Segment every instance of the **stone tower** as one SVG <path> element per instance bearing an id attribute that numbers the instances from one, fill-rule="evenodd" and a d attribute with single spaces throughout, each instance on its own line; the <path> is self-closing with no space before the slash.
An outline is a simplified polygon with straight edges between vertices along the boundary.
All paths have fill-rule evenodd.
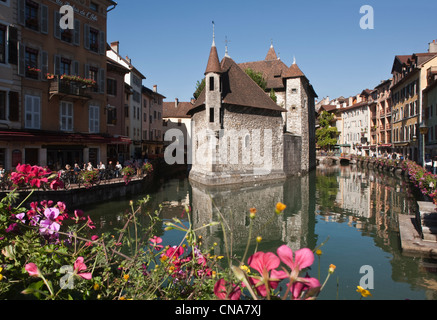
<path id="1" fill-rule="evenodd" d="M 207 118 L 206 121 L 208 124 L 208 129 L 216 133 L 220 130 L 221 118 L 221 68 L 216 46 L 215 43 L 215 37 L 213 34 L 213 40 L 207 65 L 205 73 L 205 104 L 206 112 L 205 114 Z"/>

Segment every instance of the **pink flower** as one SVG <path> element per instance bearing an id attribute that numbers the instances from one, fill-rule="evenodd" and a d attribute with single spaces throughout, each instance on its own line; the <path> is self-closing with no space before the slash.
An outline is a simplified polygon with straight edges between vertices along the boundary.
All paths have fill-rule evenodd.
<path id="1" fill-rule="evenodd" d="M 92 274 L 90 273 L 85 273 L 81 271 L 85 271 L 87 268 L 85 264 L 84 263 L 84 258 L 79 256 L 74 264 L 74 273 L 84 279 L 89 280 L 92 278 Z"/>
<path id="2" fill-rule="evenodd" d="M 148 240 L 150 241 L 152 246 L 158 251 L 163 248 L 163 246 L 158 244 L 162 243 L 162 238 L 155 236 L 152 238 Z"/>
<path id="3" fill-rule="evenodd" d="M 302 299 L 310 299 L 314 297 L 319 293 L 321 285 L 318 279 L 314 278 L 310 278 L 308 275 L 304 278 L 300 278 L 300 281 L 295 282 L 292 284 L 287 284 L 287 287 L 291 285 L 290 289 L 292 296 L 293 300 Z"/>
<path id="4" fill-rule="evenodd" d="M 25 266 L 25 270 L 28 272 L 31 277 L 38 277 L 40 276 L 40 272 L 37 266 L 33 263 L 30 263 Z"/>
<path id="5" fill-rule="evenodd" d="M 221 280 L 217 281 L 214 287 L 214 293 L 220 301 L 221 300 L 239 300 L 241 295 L 241 289 L 237 286 L 234 284 L 228 283 L 223 279 L 219 279 Z M 229 293 L 228 295 L 227 291 L 227 287 L 229 288 L 230 285 L 232 285 L 232 289 Z"/>
<path id="6" fill-rule="evenodd" d="M 298 250 L 293 254 L 293 252 L 288 246 L 284 245 L 277 249 L 277 253 L 282 262 L 291 268 L 292 271 L 296 270 L 299 271 L 308 267 L 312 265 L 314 261 L 314 254 L 310 249 L 306 248 Z"/>
<path id="7" fill-rule="evenodd" d="M 96 228 L 93 222 L 89 216 L 86 218 L 88 219 L 87 224 L 90 229 L 96 229 Z"/>
<path id="8" fill-rule="evenodd" d="M 256 270 L 261 274 L 261 278 L 255 277 L 250 277 L 249 279 L 255 286 L 259 295 L 266 296 L 267 294 L 266 284 L 268 284 L 269 288 L 276 289 L 278 285 L 281 280 L 287 277 L 287 276 L 284 272 L 275 270 L 280 264 L 280 259 L 274 254 L 270 252 L 265 253 L 263 252 L 257 252 L 248 259 L 248 263 L 250 267 Z M 261 281 L 264 284 L 257 284 Z M 272 272 L 269 274 L 270 270 Z"/>

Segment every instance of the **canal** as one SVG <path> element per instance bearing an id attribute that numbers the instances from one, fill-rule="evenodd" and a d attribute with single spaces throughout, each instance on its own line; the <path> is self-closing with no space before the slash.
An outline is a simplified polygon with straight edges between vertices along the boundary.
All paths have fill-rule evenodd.
<path id="1" fill-rule="evenodd" d="M 161 204 L 161 218 L 165 221 L 177 217 L 187 224 L 187 215 L 184 211 L 185 204 L 190 206 L 192 223 L 195 228 L 223 218 L 225 234 L 221 225 L 205 228 L 198 233 L 203 239 L 203 245 L 208 248 L 213 247 L 217 255 L 225 255 L 228 248 L 233 256 L 242 257 L 249 234 L 249 208 L 257 208 L 257 215 L 253 227 L 252 237 L 262 236 L 258 250 L 275 252 L 280 245 L 286 244 L 294 250 L 306 247 L 313 249 L 323 244 L 319 263 L 317 256 L 309 274 L 318 278 L 319 266 L 322 282 L 325 278 L 330 264 L 336 265 L 335 272 L 318 299 L 358 300 L 361 296 L 355 291 L 362 280 L 371 287 L 372 297 L 365 299 L 386 300 L 432 300 L 437 298 L 437 261 L 419 257 L 403 255 L 400 243 L 398 223 L 399 215 L 411 213 L 416 207 L 414 196 L 406 183 L 399 177 L 392 174 L 353 167 L 338 167 L 319 168 L 308 176 L 291 178 L 285 181 L 260 184 L 209 188 L 189 182 L 186 178 L 163 180 L 149 193 L 148 211 L 156 211 Z M 131 199 L 124 199 L 90 206 L 83 208 L 92 217 L 101 232 L 122 227 L 124 214 Z M 163 237 L 164 245 L 178 245 L 185 235 L 179 231 L 164 232 L 162 226 L 156 234 Z M 275 215 L 274 209 L 277 201 L 288 205 L 282 216 Z M 139 200 L 147 195 L 137 195 Z"/>

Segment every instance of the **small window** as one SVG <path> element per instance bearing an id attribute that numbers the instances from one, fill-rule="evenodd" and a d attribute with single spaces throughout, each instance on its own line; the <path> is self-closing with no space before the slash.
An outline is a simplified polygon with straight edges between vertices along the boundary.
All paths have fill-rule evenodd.
<path id="1" fill-rule="evenodd" d="M 209 87 L 210 91 L 214 91 L 214 84 L 215 86 L 214 81 L 214 77 L 211 76 L 209 79 Z"/>
<path id="2" fill-rule="evenodd" d="M 210 108 L 209 118 L 210 123 L 214 123 L 214 108 Z"/>
<path id="3" fill-rule="evenodd" d="M 90 9 L 93 11 L 98 12 L 98 5 L 95 3 L 94 2 L 90 2 Z"/>

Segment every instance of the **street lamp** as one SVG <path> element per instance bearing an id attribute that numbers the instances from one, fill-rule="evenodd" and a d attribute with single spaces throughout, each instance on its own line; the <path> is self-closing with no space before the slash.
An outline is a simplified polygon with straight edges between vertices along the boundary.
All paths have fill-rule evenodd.
<path id="1" fill-rule="evenodd" d="M 422 122 L 419 129 L 420 133 L 421 135 L 422 133 L 423 141 L 423 152 L 422 156 L 423 166 L 425 169 L 426 165 L 425 160 L 426 162 L 425 155 L 425 137 L 428 133 L 429 129 L 426 125 L 425 122 Z"/>

